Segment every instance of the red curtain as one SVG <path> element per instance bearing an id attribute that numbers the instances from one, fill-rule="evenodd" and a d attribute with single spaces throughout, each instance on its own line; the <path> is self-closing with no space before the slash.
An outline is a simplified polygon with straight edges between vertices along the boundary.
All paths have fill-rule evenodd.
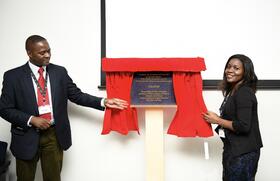
<path id="1" fill-rule="evenodd" d="M 208 137 L 213 135 L 212 129 L 210 124 L 203 120 L 201 113 L 206 111 L 207 109 L 204 103 L 202 92 L 202 80 L 200 72 L 201 71 L 206 69 L 203 58 L 198 57 L 196 58 L 104 58 L 102 62 L 102 67 L 106 74 L 106 83 L 107 97 L 110 98 L 117 97 L 126 100 L 130 104 L 130 94 L 133 77 L 133 72 L 158 71 L 173 71 L 173 85 L 175 97 L 176 98 L 177 110 L 168 130 L 168 134 L 176 135 L 180 137 L 193 137 L 197 136 L 202 137 Z M 137 113 L 135 108 L 129 108 L 125 110 L 117 110 L 106 108 L 105 113 L 102 134 L 107 134 L 111 131 L 116 131 L 125 135 L 130 131 L 139 131 L 138 124 Z"/>
<path id="2" fill-rule="evenodd" d="M 135 108 L 130 108 L 130 107 L 124 110 L 121 110 L 106 108 L 105 113 L 103 127 L 102 134 L 107 134 L 111 132 L 109 131 L 116 131 L 122 134 L 126 135 L 130 131 L 135 130 L 139 132 L 137 116 L 137 113 Z M 107 97 L 110 98 L 119 98 L 125 100 L 130 104 L 130 93 L 133 76 L 133 73 L 123 72 L 110 72 L 106 73 L 106 83 Z"/>
<path id="3" fill-rule="evenodd" d="M 204 137 L 208 137 L 213 135 L 212 129 L 210 124 L 203 120 L 201 113 L 208 111 L 204 103 L 202 95 L 202 81 L 201 77 L 200 72 L 173 72 L 173 85 L 176 102 L 177 106 L 177 110 L 175 115 L 170 125 L 168 130 L 168 134 L 172 134 L 181 137 L 193 137 L 197 136 Z"/>

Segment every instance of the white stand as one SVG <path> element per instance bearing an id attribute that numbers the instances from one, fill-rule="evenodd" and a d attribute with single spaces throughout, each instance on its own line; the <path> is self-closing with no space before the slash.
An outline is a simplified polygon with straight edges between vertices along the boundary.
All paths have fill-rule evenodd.
<path id="1" fill-rule="evenodd" d="M 135 105 L 132 107 L 140 107 L 145 108 L 145 122 L 146 132 L 145 136 L 146 158 L 146 181 L 163 181 L 165 180 L 164 163 L 164 122 L 163 118 L 164 108 L 175 108 L 178 106 L 174 105 L 165 105 L 158 107 L 160 106 L 143 106 L 139 105 L 135 106 Z M 208 160 L 209 158 L 208 142 L 204 140 L 204 143 L 205 159 Z"/>
<path id="2" fill-rule="evenodd" d="M 164 181 L 164 147 L 163 126 L 163 109 L 161 108 L 146 108 L 145 111 L 146 138 L 145 136 L 146 144 L 146 165 L 147 181 Z"/>

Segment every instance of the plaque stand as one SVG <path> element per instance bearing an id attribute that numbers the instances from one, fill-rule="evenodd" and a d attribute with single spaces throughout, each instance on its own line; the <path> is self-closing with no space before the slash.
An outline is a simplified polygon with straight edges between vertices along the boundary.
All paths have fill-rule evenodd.
<path id="1" fill-rule="evenodd" d="M 206 112 L 207 110 L 202 97 L 202 84 L 201 71 L 206 70 L 204 59 L 200 57 L 192 58 L 108 58 L 104 57 L 102 60 L 102 70 L 106 72 L 106 89 L 108 98 L 119 97 L 129 102 L 134 94 L 133 87 L 135 86 L 137 90 L 144 90 L 136 95 L 144 96 L 137 102 L 130 101 L 132 109 L 126 109 L 122 111 L 114 111 L 106 108 L 105 113 L 102 134 L 108 134 L 112 131 L 116 131 L 122 134 L 127 135 L 129 131 L 139 131 L 137 116 L 137 111 L 132 107 L 141 107 L 145 109 L 145 118 L 146 132 L 145 136 L 146 158 L 146 181 L 164 181 L 165 174 L 164 169 L 164 117 L 163 115 L 165 107 L 176 107 L 178 106 L 175 117 L 172 121 L 168 129 L 168 134 L 176 135 L 180 137 L 208 137 L 213 135 L 211 125 L 201 118 L 200 112 Z M 134 79 L 140 71 L 149 74 L 159 72 L 172 72 L 173 87 L 169 90 L 163 88 L 167 87 L 160 84 L 162 83 L 168 83 L 167 79 L 162 75 L 145 75 L 150 80 L 144 81 L 140 75 L 138 82 Z M 172 101 L 163 102 L 167 93 L 174 91 L 176 103 Z M 194 117 L 192 127 L 186 127 L 185 120 L 189 116 Z M 192 106 L 188 107 L 188 111 L 184 110 L 186 102 Z M 158 76 L 165 81 L 157 81 Z M 132 83 L 139 83 L 139 88 Z M 150 102 L 156 97 L 154 104 Z M 162 106 L 157 100 L 162 100 Z M 194 116 L 193 113 L 199 113 L 199 115 Z M 145 89 L 145 83 L 149 89 Z M 142 98 L 146 99 L 143 104 Z M 120 120 L 124 120 L 120 125 Z M 178 131 L 179 128 L 184 131 Z M 141 84 L 144 86 L 141 88 Z"/>
<path id="2" fill-rule="evenodd" d="M 164 115 L 163 117 L 164 112 L 163 108 L 166 107 L 178 107 L 175 105 L 171 105 L 169 106 L 165 106 L 161 107 L 153 106 L 149 107 L 143 106 L 135 106 L 138 107 L 145 107 L 145 129 L 146 127 L 145 137 L 146 171 L 146 181 L 164 181 L 165 176 L 164 155 Z M 205 159 L 207 160 L 209 159 L 208 142 L 204 140 L 204 145 Z"/>
<path id="3" fill-rule="evenodd" d="M 146 180 L 149 181 L 164 181 L 164 146 L 163 125 L 163 109 L 161 108 L 146 108 L 145 111 L 145 122 L 146 132 L 145 136 L 146 154 Z"/>
<path id="4" fill-rule="evenodd" d="M 145 112 L 145 145 L 146 167 L 146 181 L 164 181 L 165 176 L 164 155 L 164 108 L 175 108 L 178 106 L 176 105 L 132 105 L 132 107 L 144 108 Z"/>

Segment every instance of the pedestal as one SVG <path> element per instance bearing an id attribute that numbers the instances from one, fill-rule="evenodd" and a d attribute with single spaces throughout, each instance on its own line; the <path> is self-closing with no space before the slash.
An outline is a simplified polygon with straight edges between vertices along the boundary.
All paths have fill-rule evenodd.
<path id="1" fill-rule="evenodd" d="M 146 181 L 164 181 L 164 147 L 163 126 L 163 109 L 161 108 L 146 108 L 145 111 L 145 120 L 146 132 L 145 136 L 146 146 Z"/>

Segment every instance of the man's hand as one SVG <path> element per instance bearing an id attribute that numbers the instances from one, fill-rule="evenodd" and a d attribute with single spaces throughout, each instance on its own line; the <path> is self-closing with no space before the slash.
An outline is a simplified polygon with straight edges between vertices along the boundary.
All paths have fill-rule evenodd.
<path id="1" fill-rule="evenodd" d="M 32 117 L 30 123 L 31 124 L 35 127 L 41 129 L 41 130 L 45 130 L 49 128 L 51 125 L 49 120 L 39 117 Z"/>
<path id="2" fill-rule="evenodd" d="M 120 110 L 126 109 L 128 105 L 127 101 L 121 99 L 115 98 L 109 99 L 105 98 L 104 105 L 109 108 L 122 109 Z"/>

